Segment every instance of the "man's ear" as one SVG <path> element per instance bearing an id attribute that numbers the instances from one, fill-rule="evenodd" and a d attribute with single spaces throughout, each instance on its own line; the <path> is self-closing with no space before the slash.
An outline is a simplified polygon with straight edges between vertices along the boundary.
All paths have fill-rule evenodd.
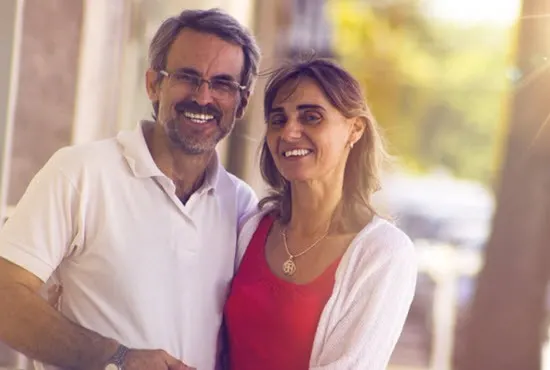
<path id="1" fill-rule="evenodd" d="M 241 99 L 239 105 L 237 109 L 236 116 L 237 119 L 241 119 L 244 115 L 247 105 L 248 107 L 250 96 L 250 90 L 246 89 L 248 90 L 243 91 L 241 95 Z"/>
<path id="2" fill-rule="evenodd" d="M 160 100 L 160 92 L 159 73 L 153 69 L 149 68 L 146 72 L 145 80 L 146 84 L 146 88 L 148 96 L 152 103 Z"/>

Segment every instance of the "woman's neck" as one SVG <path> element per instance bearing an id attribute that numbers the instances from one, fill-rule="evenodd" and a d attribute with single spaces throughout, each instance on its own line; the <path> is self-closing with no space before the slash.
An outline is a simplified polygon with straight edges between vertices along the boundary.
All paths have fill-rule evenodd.
<path id="1" fill-rule="evenodd" d="M 307 236 L 318 235 L 330 231 L 333 218 L 337 209 L 341 203 L 342 199 L 342 186 L 334 183 L 329 185 L 316 182 L 309 182 L 307 183 L 295 183 L 291 184 L 291 217 L 287 227 L 292 233 Z"/>

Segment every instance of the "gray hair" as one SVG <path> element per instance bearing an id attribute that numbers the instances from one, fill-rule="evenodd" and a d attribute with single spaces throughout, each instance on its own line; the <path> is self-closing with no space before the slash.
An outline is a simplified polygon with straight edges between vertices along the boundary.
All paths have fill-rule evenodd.
<path id="1" fill-rule="evenodd" d="M 254 38 L 248 30 L 244 27 L 233 17 L 227 13 L 218 8 L 206 10 L 184 10 L 178 16 L 170 17 L 164 21 L 152 39 L 149 49 L 149 59 L 150 67 L 154 70 L 159 71 L 166 68 L 168 52 L 172 44 L 182 29 L 189 28 L 196 31 L 215 35 L 228 42 L 242 47 L 244 55 L 244 66 L 241 77 L 241 84 L 245 86 L 250 90 L 258 74 L 260 58 L 260 50 Z"/>

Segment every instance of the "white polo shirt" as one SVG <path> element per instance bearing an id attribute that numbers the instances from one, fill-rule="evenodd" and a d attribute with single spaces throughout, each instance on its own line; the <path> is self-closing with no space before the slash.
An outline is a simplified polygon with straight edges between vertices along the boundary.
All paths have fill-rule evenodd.
<path id="1" fill-rule="evenodd" d="M 228 285 L 234 274 L 237 230 L 244 218 L 256 208 L 257 200 L 251 187 L 225 171 L 218 160 L 210 167 L 204 185 L 184 204 L 175 196 L 175 185 L 156 166 L 146 145 L 141 126 L 152 123 L 142 122 L 135 131 L 122 132 L 115 138 L 59 150 L 33 179 L 15 211 L 0 232 L 0 256 L 28 270 L 45 282 L 53 275 L 62 282 L 64 289 L 61 311 L 70 319 L 105 336 L 113 338 L 132 348 L 162 349 L 199 370 L 212 370 L 215 366 L 217 341 Z"/>

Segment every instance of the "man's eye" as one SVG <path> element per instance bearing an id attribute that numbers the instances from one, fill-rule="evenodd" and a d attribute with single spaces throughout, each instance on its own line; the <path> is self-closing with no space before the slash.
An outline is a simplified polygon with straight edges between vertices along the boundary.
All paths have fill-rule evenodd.
<path id="1" fill-rule="evenodd" d="M 179 82 L 192 83 L 194 84 L 198 82 L 197 81 L 198 79 L 194 76 L 186 74 L 176 74 L 174 75 L 175 79 Z"/>
<path id="2" fill-rule="evenodd" d="M 223 80 L 212 80 L 212 88 L 216 90 L 229 91 L 235 90 L 236 88 L 234 84 L 229 81 Z"/>

